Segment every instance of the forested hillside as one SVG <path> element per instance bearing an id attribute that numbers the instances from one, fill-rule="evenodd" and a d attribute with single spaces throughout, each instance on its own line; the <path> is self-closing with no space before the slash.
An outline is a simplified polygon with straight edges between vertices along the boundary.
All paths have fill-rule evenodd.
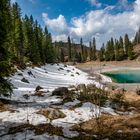
<path id="1" fill-rule="evenodd" d="M 96 40 L 94 37 L 89 43 L 89 47 L 85 46 L 82 37 L 77 44 L 73 42 L 69 35 L 66 43 L 61 41 L 59 42 L 52 42 L 52 37 L 50 32 L 49 34 L 47 27 L 43 29 L 36 19 L 34 19 L 32 15 L 24 15 L 26 16 L 21 15 L 22 12 L 18 3 L 11 4 L 10 0 L 1 0 L 0 9 L 0 82 L 0 89 L 4 91 L 4 87 L 11 90 L 10 86 L 6 81 L 3 77 L 8 76 L 12 71 L 12 66 L 16 65 L 21 68 L 25 68 L 27 63 L 31 62 L 30 63 L 34 65 L 42 65 L 46 63 L 61 62 L 71 61 L 76 62 L 84 62 L 92 60 L 93 61 L 99 60 L 102 61 L 119 61 L 129 59 L 131 60 L 136 58 L 135 52 L 133 46 L 140 43 L 140 29 L 136 34 L 134 40 L 130 40 L 127 34 L 123 37 L 116 39 L 111 38 L 106 44 L 107 45 L 103 44 L 100 50 L 97 50 L 96 45 Z"/>

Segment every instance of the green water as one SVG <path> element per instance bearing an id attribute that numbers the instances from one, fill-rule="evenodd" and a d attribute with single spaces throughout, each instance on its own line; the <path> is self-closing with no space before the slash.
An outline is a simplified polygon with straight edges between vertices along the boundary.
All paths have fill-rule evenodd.
<path id="1" fill-rule="evenodd" d="M 125 70 L 123 71 L 117 71 L 102 73 L 105 75 L 111 78 L 114 82 L 121 83 L 140 83 L 140 70 Z"/>

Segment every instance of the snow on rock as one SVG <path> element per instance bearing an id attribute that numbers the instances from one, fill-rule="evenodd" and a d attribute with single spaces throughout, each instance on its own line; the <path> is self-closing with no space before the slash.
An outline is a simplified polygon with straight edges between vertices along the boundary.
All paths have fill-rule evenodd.
<path id="1" fill-rule="evenodd" d="M 63 105 L 66 107 L 75 106 L 77 104 L 81 102 L 79 100 L 75 100 L 72 102 L 68 102 Z"/>
<path id="2" fill-rule="evenodd" d="M 33 131 L 28 130 L 26 133 L 26 131 L 24 132 L 18 133 L 11 135 L 6 135 L 1 138 L 1 140 L 26 140 L 24 139 L 29 140 L 66 140 L 66 139 L 60 136 L 53 135 L 53 136 L 46 133 L 41 135 L 35 135 Z"/>
<path id="3" fill-rule="evenodd" d="M 28 120 L 30 122 L 28 123 L 35 125 L 49 122 L 49 120 L 45 119 L 47 118 L 42 115 L 38 114 L 36 114 L 36 109 L 32 108 L 18 108 L 18 110 L 12 113 L 8 111 L 4 112 L 1 112 L 0 115 L 0 119 L 2 119 L 2 123 L 9 122 L 12 124 L 17 123 L 21 124 L 22 123 L 27 123 Z"/>
<path id="4" fill-rule="evenodd" d="M 70 110 L 66 108 L 67 109 L 61 109 L 61 111 L 67 116 L 64 118 L 62 118 L 54 120 L 52 122 L 53 125 L 65 127 L 71 126 L 78 123 L 86 121 L 98 115 L 99 117 L 100 113 L 100 112 L 104 112 L 114 115 L 116 115 L 116 113 L 114 113 L 113 109 L 107 108 L 100 107 L 102 108 L 100 108 L 89 102 L 85 102 L 87 103 L 84 103 L 81 107 L 77 108 L 74 110 Z"/>
<path id="5" fill-rule="evenodd" d="M 73 66 L 67 66 L 67 67 L 63 64 L 56 64 L 52 65 L 48 64 L 39 68 L 37 67 L 32 68 L 30 67 L 24 70 L 17 70 L 14 76 L 12 76 L 9 78 L 14 87 L 13 93 L 9 99 L 17 102 L 13 106 L 15 112 L 11 112 L 7 111 L 3 112 L 0 112 L 0 120 L 3 124 L 0 124 L 0 135 L 4 133 L 11 125 L 16 124 L 27 123 L 27 120 L 31 124 L 35 125 L 43 123 L 48 123 L 51 121 L 44 116 L 36 113 L 42 108 L 46 108 L 61 102 L 63 101 L 57 96 L 52 96 L 52 91 L 59 87 L 68 87 L 72 85 L 85 84 L 94 84 L 101 89 L 103 86 L 92 78 L 89 78 L 88 74 L 78 69 Z M 100 113 L 98 107 L 89 102 L 83 104 L 82 106 L 72 110 L 68 109 L 73 106 L 81 102 L 79 100 L 75 100 L 72 102 L 68 102 L 63 105 L 56 106 L 67 116 L 64 118 L 60 118 L 52 121 L 51 123 L 56 126 L 64 126 L 64 133 L 66 136 L 70 135 L 70 137 L 77 135 L 76 131 L 70 133 L 68 127 L 81 122 L 86 121 L 90 119 L 96 115 Z M 38 139 L 42 140 L 51 139 L 63 139 L 58 136 L 50 136 L 46 134 L 38 136 L 35 136 L 33 132 L 29 132 L 27 139 Z M 25 139 L 24 133 L 17 133 L 13 135 L 6 135 L 1 140 L 8 140 L 13 136 L 14 140 Z M 39 91 L 43 91 L 43 97 L 35 96 L 35 90 L 37 86 L 44 88 Z M 110 108 L 101 108 L 101 112 L 107 112 L 116 115 Z M 20 81 L 24 78 L 30 82 L 28 83 Z"/>
<path id="6" fill-rule="evenodd" d="M 35 67 L 33 68 L 29 67 L 23 71 L 19 70 L 15 73 L 15 75 L 10 77 L 11 82 L 15 88 L 11 97 L 11 100 L 25 101 L 25 99 L 23 97 L 24 94 L 28 94 L 29 95 L 33 94 L 34 93 L 37 86 L 39 86 L 43 87 L 43 90 L 41 91 L 47 92 L 46 95 L 46 96 L 52 92 L 55 88 L 62 87 L 69 87 L 70 85 L 87 84 L 95 83 L 99 88 L 100 86 L 101 85 L 97 82 L 89 79 L 89 78 L 88 74 L 78 69 L 73 66 L 69 66 L 69 64 L 66 68 L 64 64 L 53 64 L 55 65 L 48 64 L 44 65 L 46 66 L 39 67 L 41 68 Z M 32 102 L 37 100 L 38 99 L 30 95 L 30 99 L 29 98 L 28 102 Z M 26 83 L 21 81 L 23 77 L 29 81 L 29 83 Z M 30 73 L 32 74 L 29 74 Z"/>

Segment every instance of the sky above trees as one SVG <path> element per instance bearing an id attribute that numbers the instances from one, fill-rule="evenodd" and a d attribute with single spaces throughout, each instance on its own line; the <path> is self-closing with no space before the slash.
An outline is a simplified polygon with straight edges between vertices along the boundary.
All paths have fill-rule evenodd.
<path id="1" fill-rule="evenodd" d="M 67 36 L 71 36 L 72 40 L 76 42 L 80 42 L 80 38 L 82 37 L 85 44 L 94 37 L 96 38 L 97 48 L 100 48 L 102 43 L 108 41 L 111 37 L 118 38 L 120 36 L 124 36 L 125 33 L 128 33 L 129 37 L 133 38 L 135 33 L 140 26 L 140 0 L 12 0 L 12 2 L 17 2 L 20 4 L 22 11 L 22 15 L 29 14 L 27 15 L 33 14 L 34 18 L 38 20 L 41 25 L 43 26 L 47 25 L 49 30 L 52 34 L 53 40 L 61 41 L 67 41 Z"/>

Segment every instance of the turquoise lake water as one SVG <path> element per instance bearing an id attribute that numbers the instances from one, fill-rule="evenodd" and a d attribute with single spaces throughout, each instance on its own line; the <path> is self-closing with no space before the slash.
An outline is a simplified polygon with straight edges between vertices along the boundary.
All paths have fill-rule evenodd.
<path id="1" fill-rule="evenodd" d="M 114 82 L 121 83 L 140 83 L 140 70 L 126 70 L 124 71 L 117 71 L 102 73 L 105 75 L 111 78 Z"/>

